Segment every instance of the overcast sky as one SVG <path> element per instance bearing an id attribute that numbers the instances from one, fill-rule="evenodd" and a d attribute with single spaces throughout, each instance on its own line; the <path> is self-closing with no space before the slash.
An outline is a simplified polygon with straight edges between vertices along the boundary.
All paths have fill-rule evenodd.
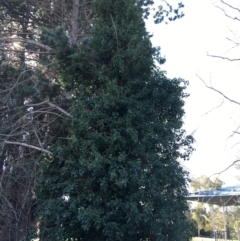
<path id="1" fill-rule="evenodd" d="M 190 161 L 183 163 L 189 170 L 192 177 L 203 175 L 209 176 L 223 170 L 240 157 L 240 135 L 236 134 L 232 136 L 234 130 L 238 128 L 240 124 L 240 105 L 231 103 L 215 92 L 206 88 L 199 76 L 209 85 L 211 85 L 222 92 L 229 97 L 240 102 L 240 62 L 234 62 L 208 57 L 208 53 L 214 55 L 222 55 L 227 54 L 231 57 L 240 57 L 240 48 L 230 49 L 234 45 L 225 38 L 228 37 L 238 41 L 237 28 L 240 22 L 235 21 L 230 21 L 225 17 L 223 12 L 214 6 L 219 3 L 218 1 L 202 0 L 183 0 L 185 17 L 167 25 L 163 24 L 158 25 L 148 24 L 148 30 L 154 34 L 152 41 L 154 45 L 160 46 L 162 50 L 162 54 L 166 56 L 167 61 L 161 68 L 167 71 L 169 77 L 180 77 L 189 81 L 188 92 L 191 96 L 186 100 L 185 128 L 189 134 L 194 132 L 195 144 L 196 151 L 192 155 Z M 240 184 L 235 177 L 240 171 L 233 167 L 219 176 L 227 185 Z M 240 1 L 228 0 L 232 3 Z"/>

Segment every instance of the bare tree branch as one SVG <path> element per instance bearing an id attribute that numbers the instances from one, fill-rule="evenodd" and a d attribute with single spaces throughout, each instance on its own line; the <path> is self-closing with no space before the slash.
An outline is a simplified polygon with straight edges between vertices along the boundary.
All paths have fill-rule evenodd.
<path id="1" fill-rule="evenodd" d="M 231 138 L 234 134 L 240 134 L 238 131 L 240 127 L 240 125 L 236 128 L 235 132 L 234 130 L 233 132 L 227 139 Z"/>
<path id="2" fill-rule="evenodd" d="M 226 39 L 231 42 L 235 44 L 235 46 L 233 46 L 229 49 L 228 49 L 227 53 L 228 53 L 232 50 L 238 47 L 239 47 L 240 43 L 237 42 L 227 37 Z"/>
<path id="3" fill-rule="evenodd" d="M 233 148 L 238 145 L 240 144 L 240 142 L 235 143 L 232 147 Z M 237 134 L 240 134 L 238 131 Z"/>
<path id="4" fill-rule="evenodd" d="M 44 150 L 43 144 L 42 144 L 38 135 L 35 129 L 34 128 L 34 132 L 39 144 L 42 150 L 43 148 Z"/>
<path id="5" fill-rule="evenodd" d="M 225 10 L 222 8 L 218 6 L 215 7 L 218 8 L 224 12 L 225 16 L 233 20 L 240 21 L 240 19 L 237 17 L 233 17 L 227 14 Z"/>
<path id="6" fill-rule="evenodd" d="M 203 82 L 206 87 L 212 90 L 213 90 L 218 93 L 226 99 L 233 103 L 238 104 L 236 105 L 240 105 L 240 102 L 234 100 L 230 98 L 224 94 L 220 91 L 211 86 L 208 86 L 204 80 L 198 75 L 196 76 Z"/>
<path id="7" fill-rule="evenodd" d="M 10 141 L 5 140 L 4 143 L 5 144 L 17 145 L 26 147 L 37 150 L 41 151 L 48 154 L 52 156 L 53 154 L 53 153 L 45 149 L 43 149 L 39 147 L 27 144 L 27 143 L 18 142 Z"/>
<path id="8" fill-rule="evenodd" d="M 236 60 L 234 57 L 234 59 L 227 57 L 216 55 L 207 54 L 207 56 L 211 57 L 218 58 L 225 60 L 232 61 L 240 61 L 240 58 L 236 58 Z"/>
<path id="9" fill-rule="evenodd" d="M 48 100 L 35 104 L 30 104 L 32 103 L 26 104 L 24 105 L 27 106 L 31 107 L 38 106 L 45 104 L 47 104 L 52 107 L 58 110 L 64 114 L 69 117 L 72 117 L 71 114 L 66 111 L 60 107 L 55 104 L 54 104 Z"/>
<path id="10" fill-rule="evenodd" d="M 48 51 L 50 51 L 54 50 L 50 47 L 39 42 L 33 40 L 20 38 L 0 38 L 0 41 L 15 42 L 21 42 L 26 43 L 33 44 L 42 48 Z"/>
<path id="11" fill-rule="evenodd" d="M 222 106 L 224 102 L 224 98 L 221 103 L 217 106 L 208 111 L 204 114 L 200 117 L 202 117 L 210 113 L 216 109 Z"/>
<path id="12" fill-rule="evenodd" d="M 57 109 L 64 114 L 70 117 L 72 117 L 71 114 L 70 114 L 64 110 L 60 107 L 55 104 L 54 104 L 49 101 L 46 102 L 50 105 L 49 106 L 53 107 Z"/>
<path id="13" fill-rule="evenodd" d="M 240 43 L 233 40 L 227 37 L 226 38 L 227 40 L 234 43 L 236 46 L 233 47 L 236 47 L 240 45 Z"/>
<path id="14" fill-rule="evenodd" d="M 26 50 L 10 49 L 0 48 L 0 50 L 7 52 L 21 52 L 19 53 L 23 52 L 22 53 L 26 52 Z M 28 53 L 32 53 L 35 54 L 33 53 L 38 54 L 49 54 L 47 55 L 52 54 L 48 51 L 44 51 L 46 52 L 40 51 L 27 50 Z"/>
<path id="15" fill-rule="evenodd" d="M 237 11 L 240 12 L 240 9 L 235 7 L 234 7 L 228 3 L 224 2 L 226 1 L 220 0 L 223 4 L 231 8 L 232 9 Z"/>
<path id="16" fill-rule="evenodd" d="M 237 160 L 235 161 L 227 167 L 227 168 L 220 172 L 212 174 L 210 177 L 214 176 L 215 175 L 219 175 L 226 171 L 231 167 L 235 165 L 236 163 L 240 162 L 240 160 Z"/>

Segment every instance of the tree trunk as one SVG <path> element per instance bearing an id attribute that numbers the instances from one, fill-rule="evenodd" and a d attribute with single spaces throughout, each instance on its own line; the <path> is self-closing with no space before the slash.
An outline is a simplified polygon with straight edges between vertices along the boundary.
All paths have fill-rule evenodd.
<path id="1" fill-rule="evenodd" d="M 70 36 L 71 42 L 72 44 L 76 44 L 77 40 L 78 30 L 79 25 L 78 21 L 79 13 L 79 8 L 80 0 L 73 0 L 73 8 L 71 22 L 71 29 Z"/>
<path id="2" fill-rule="evenodd" d="M 198 228 L 198 237 L 200 237 L 200 230 L 202 229 Z"/>

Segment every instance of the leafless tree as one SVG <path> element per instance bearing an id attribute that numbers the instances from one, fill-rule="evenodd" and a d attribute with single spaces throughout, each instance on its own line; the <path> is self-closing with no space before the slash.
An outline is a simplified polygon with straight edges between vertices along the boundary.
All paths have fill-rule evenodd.
<path id="1" fill-rule="evenodd" d="M 54 56 L 55 52 L 54 45 L 49 40 L 46 44 L 43 34 L 44 29 L 55 29 L 60 26 L 68 33 L 69 45 L 80 45 L 82 40 L 86 37 L 91 27 L 92 16 L 91 1 L 85 0 L 45 0 L 41 1 L 35 0 L 5 0 L 0 3 L 0 94 L 0 116 L 1 120 L 0 131 L 0 241 L 18 241 L 29 235 L 37 227 L 37 221 L 35 215 L 37 209 L 36 198 L 34 190 L 41 162 L 46 157 L 51 157 L 54 153 L 49 149 L 56 141 L 67 139 L 67 128 L 71 121 L 70 109 L 73 101 L 71 97 L 75 90 L 65 91 L 61 84 L 56 62 Z"/>
<path id="2" fill-rule="evenodd" d="M 222 0 L 218 0 L 213 3 L 217 9 L 223 13 L 227 20 L 229 24 L 228 28 L 229 30 L 229 35 L 225 37 L 230 47 L 225 53 L 220 54 L 211 52 L 207 54 L 209 57 L 218 59 L 224 61 L 232 62 L 236 62 L 240 61 L 240 57 L 238 56 L 240 45 L 240 36 L 239 32 L 240 26 L 240 2 L 238 1 Z M 201 76 L 197 75 L 197 76 L 204 84 L 207 88 L 217 93 L 226 100 L 235 105 L 240 106 L 240 102 L 223 92 L 225 90 L 221 90 L 211 84 L 212 83 L 208 84 L 206 80 L 204 80 Z M 218 176 L 222 173 L 226 171 L 231 167 L 236 165 L 240 160 L 236 160 L 228 166 L 223 170 L 217 173 L 212 174 Z M 237 134 L 240 134 L 240 123 L 237 128 L 233 130 L 229 137 L 229 138 Z"/>

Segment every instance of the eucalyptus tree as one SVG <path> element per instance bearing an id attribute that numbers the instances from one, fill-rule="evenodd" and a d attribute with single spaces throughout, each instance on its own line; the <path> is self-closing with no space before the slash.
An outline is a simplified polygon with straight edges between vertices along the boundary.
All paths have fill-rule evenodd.
<path id="1" fill-rule="evenodd" d="M 207 190 L 211 189 L 213 190 L 219 188 L 221 188 L 224 183 L 222 180 L 217 177 L 211 180 L 210 178 L 204 175 L 202 175 L 198 177 L 191 180 L 190 184 L 194 191 L 196 191 L 202 189 Z"/>

